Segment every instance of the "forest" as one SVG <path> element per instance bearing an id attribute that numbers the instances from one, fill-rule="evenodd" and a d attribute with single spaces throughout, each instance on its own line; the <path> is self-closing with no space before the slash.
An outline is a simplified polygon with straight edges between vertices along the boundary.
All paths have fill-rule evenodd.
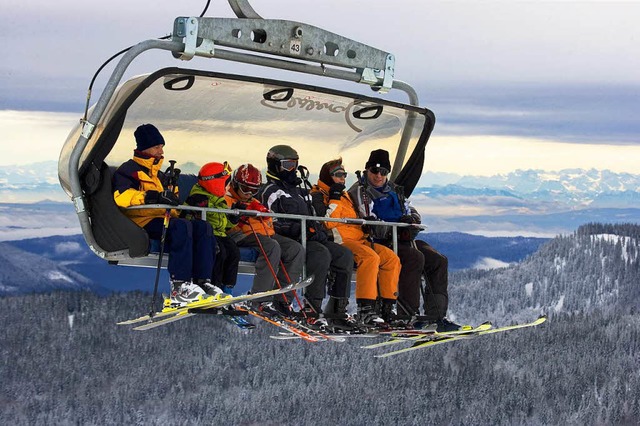
<path id="1" fill-rule="evenodd" d="M 101 297 L 90 293 L 64 292 L 0 298 L 0 316 L 5 327 L 0 353 L 2 385 L 0 419 L 3 424 L 113 424 L 367 425 L 592 424 L 640 424 L 640 316 L 638 312 L 640 273 L 640 227 L 633 225 L 591 225 L 582 227 L 572 235 L 558 237 L 516 266 L 490 271 L 463 271 L 452 273 L 450 289 L 452 313 L 460 321 L 476 323 L 491 319 L 497 326 L 532 318 L 545 311 L 550 319 L 540 327 L 458 341 L 385 359 L 372 358 L 384 349 L 368 350 L 359 347 L 378 339 L 352 338 L 343 343 L 325 342 L 280 341 L 269 338 L 279 330 L 264 323 L 247 333 L 215 316 L 200 316 L 145 332 L 135 332 L 114 323 L 148 311 L 149 294 L 125 293 Z"/>

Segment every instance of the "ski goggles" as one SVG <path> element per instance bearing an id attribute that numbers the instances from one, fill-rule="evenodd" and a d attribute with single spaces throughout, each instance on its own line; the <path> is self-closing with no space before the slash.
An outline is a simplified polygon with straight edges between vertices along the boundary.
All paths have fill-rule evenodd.
<path id="1" fill-rule="evenodd" d="M 280 160 L 280 166 L 283 170 L 288 171 L 292 171 L 296 169 L 298 165 L 298 160 L 286 159 L 282 159 L 284 160 Z"/>
<path id="2" fill-rule="evenodd" d="M 379 174 L 383 177 L 387 176 L 389 174 L 389 170 L 385 168 L 381 167 L 372 167 L 368 169 L 370 173 L 375 174 Z"/>
<path id="3" fill-rule="evenodd" d="M 330 170 L 330 176 L 340 178 L 345 178 L 347 177 L 347 173 L 341 163 L 334 168 Z"/>
<path id="4" fill-rule="evenodd" d="M 238 182 L 238 186 L 239 190 L 246 194 L 249 194 L 254 195 L 259 191 L 259 187 L 256 187 L 243 184 Z"/>
<path id="5" fill-rule="evenodd" d="M 212 175 L 206 176 L 198 176 L 198 180 L 206 181 L 220 178 L 231 175 L 232 170 L 230 166 L 226 160 L 223 164 L 223 170 L 220 172 Z"/>

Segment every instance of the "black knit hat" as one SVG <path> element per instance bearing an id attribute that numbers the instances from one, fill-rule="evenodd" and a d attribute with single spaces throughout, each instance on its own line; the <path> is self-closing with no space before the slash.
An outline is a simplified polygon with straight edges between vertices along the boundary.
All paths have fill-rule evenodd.
<path id="1" fill-rule="evenodd" d="M 155 126 L 151 124 L 142 124 L 135 130 L 134 134 L 136 141 L 136 151 L 143 151 L 149 148 L 153 147 L 157 145 L 166 145 L 163 137 Z"/>
<path id="2" fill-rule="evenodd" d="M 382 149 L 378 149 L 371 152 L 369 159 L 366 164 L 364 168 L 368 169 L 371 167 L 381 167 L 386 169 L 390 171 L 391 167 L 388 151 Z"/>

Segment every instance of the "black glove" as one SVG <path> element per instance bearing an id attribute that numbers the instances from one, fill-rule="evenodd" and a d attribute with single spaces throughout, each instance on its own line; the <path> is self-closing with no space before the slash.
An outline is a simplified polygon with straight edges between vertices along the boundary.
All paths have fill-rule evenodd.
<path id="1" fill-rule="evenodd" d="M 319 224 L 316 220 L 307 221 L 307 240 L 312 241 L 323 242 L 327 240 L 327 236 L 321 223 Z"/>
<path id="2" fill-rule="evenodd" d="M 405 216 L 401 216 L 398 221 L 402 223 L 412 224 L 417 223 L 416 219 L 411 215 L 403 215 Z"/>
<path id="3" fill-rule="evenodd" d="M 366 234 L 370 234 L 372 230 L 370 225 L 365 224 L 363 225 L 362 226 L 362 231 Z M 364 220 L 371 221 L 375 221 L 379 220 L 375 217 L 370 215 L 370 216 L 365 217 Z"/>
<path id="4" fill-rule="evenodd" d="M 345 185 L 344 185 L 340 183 L 333 183 L 329 189 L 329 198 L 333 200 L 338 200 L 341 198 L 343 190 L 345 189 Z"/>
<path id="5" fill-rule="evenodd" d="M 176 206 L 180 204 L 178 196 L 173 192 L 169 190 L 164 190 L 163 192 L 159 192 L 154 190 L 150 190 L 145 192 L 145 204 L 166 204 Z"/>
<path id="6" fill-rule="evenodd" d="M 233 209 L 246 210 L 247 208 L 247 204 L 239 201 L 235 202 L 234 202 L 231 207 Z"/>

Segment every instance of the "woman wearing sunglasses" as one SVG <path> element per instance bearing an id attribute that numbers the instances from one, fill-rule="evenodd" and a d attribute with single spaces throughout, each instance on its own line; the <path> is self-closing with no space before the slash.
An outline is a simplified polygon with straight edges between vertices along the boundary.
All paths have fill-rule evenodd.
<path id="1" fill-rule="evenodd" d="M 376 327 L 385 328 L 389 325 L 376 313 L 375 306 L 376 299 L 380 298 L 390 304 L 395 303 L 400 271 L 400 261 L 393 251 L 383 245 L 369 242 L 366 238 L 361 225 L 336 222 L 326 222 L 326 226 L 330 229 L 334 242 L 344 245 L 352 251 L 357 266 L 356 275 L 356 288 L 357 318 L 358 322 L 367 327 Z M 354 207 L 351 197 L 345 190 L 345 181 L 347 174 L 340 158 L 326 163 L 321 168 L 319 181 L 312 190 L 312 197 L 318 213 L 330 218 L 351 218 L 355 219 L 359 217 Z M 336 300 L 336 313 L 346 314 L 348 299 L 344 298 Z"/>

